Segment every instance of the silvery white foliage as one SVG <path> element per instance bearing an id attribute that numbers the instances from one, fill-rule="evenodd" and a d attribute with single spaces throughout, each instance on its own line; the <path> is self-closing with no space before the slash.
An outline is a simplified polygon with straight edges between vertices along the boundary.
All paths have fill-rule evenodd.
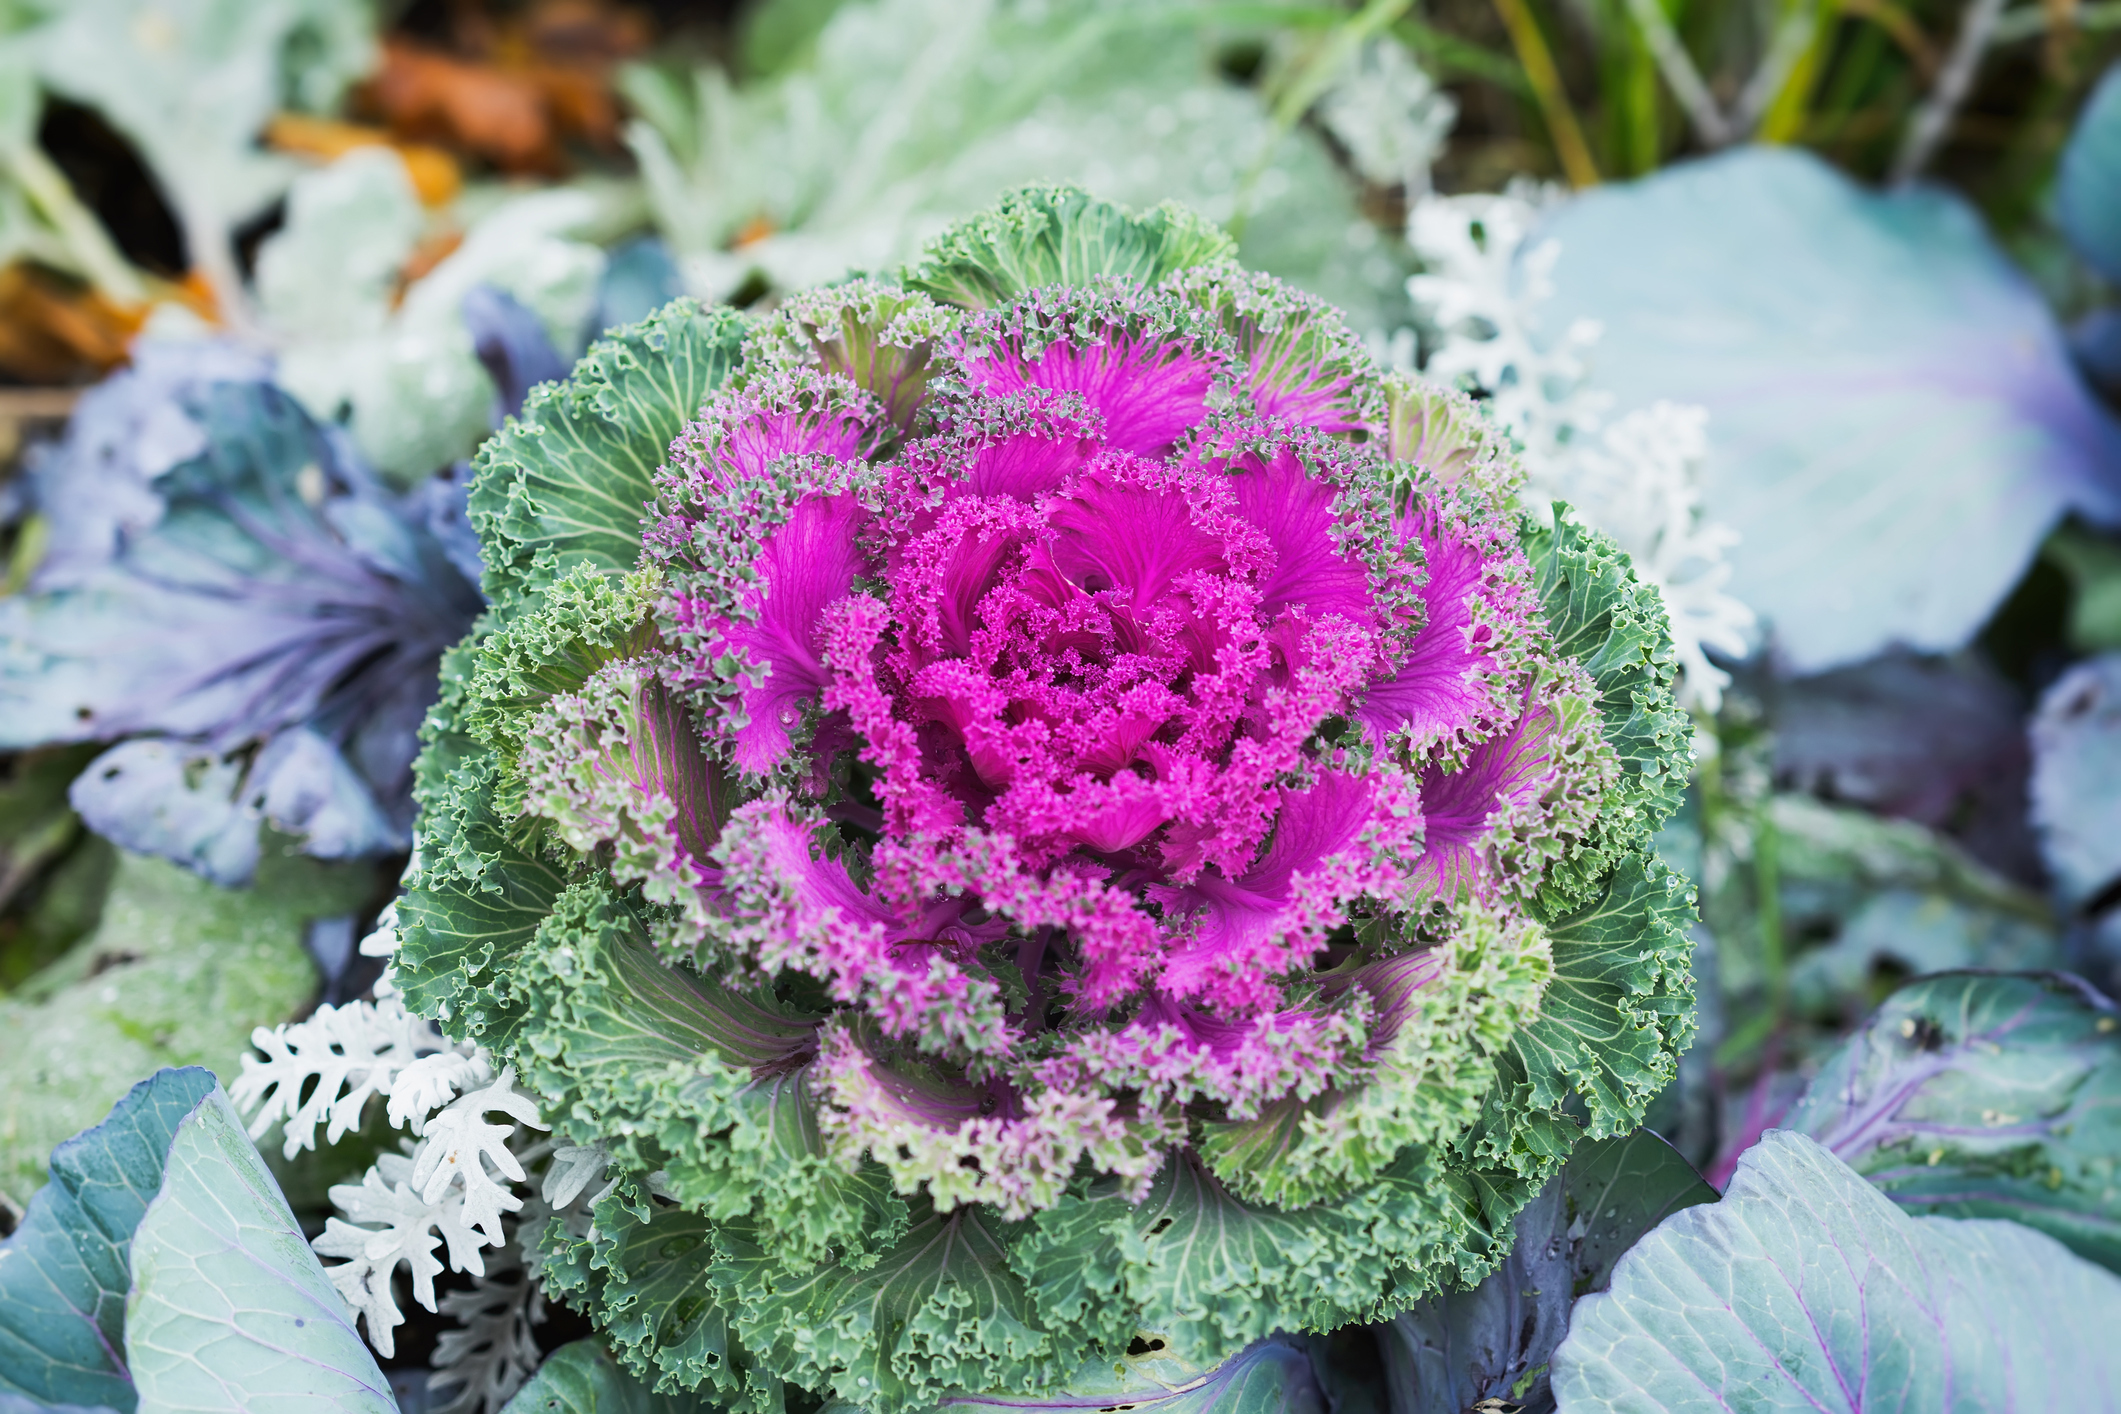
<path id="1" fill-rule="evenodd" d="M 527 1170 L 509 1147 L 518 1125 L 546 1129 L 533 1100 L 514 1092 L 515 1072 L 510 1065 L 490 1084 L 462 1096 L 427 1120 L 427 1132 L 415 1151 L 411 1181 L 426 1202 L 433 1203 L 461 1187 L 466 1222 L 485 1233 L 490 1245 L 503 1245 L 501 1214 L 518 1210 L 523 1204 L 495 1174 L 511 1182 L 524 1182 Z M 496 1111 L 509 1117 L 511 1123 L 491 1124 L 485 1116 Z"/>
<path id="2" fill-rule="evenodd" d="M 492 1080 L 491 1066 L 483 1052 L 475 1051 L 469 1054 L 453 1049 L 421 1057 L 405 1068 L 394 1080 L 386 1113 L 393 1127 L 409 1128 L 416 1137 L 425 1131 L 428 1116 L 448 1105 L 458 1095 Z"/>
<path id="3" fill-rule="evenodd" d="M 1665 600 L 1683 672 L 1683 697 L 1712 712 L 1729 677 L 1706 657 L 1705 648 L 1743 657 L 1754 620 L 1751 610 L 1724 590 L 1732 570 L 1724 555 L 1740 539 L 1736 530 L 1703 517 L 1700 504 L 1701 471 L 1707 451 L 1707 410 L 1660 400 L 1648 408 L 1636 409 L 1602 428 L 1595 440 L 1572 446 L 1564 463 L 1570 472 L 1549 494 L 1568 500 L 1585 521 L 1610 535 L 1630 553 L 1639 574 L 1659 588 Z"/>
<path id="4" fill-rule="evenodd" d="M 485 1311 L 501 1287 L 477 1287 L 485 1296 L 445 1297 L 439 1309 L 433 1281 L 445 1268 L 435 1248 L 446 1247 L 447 1268 L 484 1279 L 487 1247 L 512 1251 L 513 1233 L 504 1218 L 526 1204 L 510 1189 L 552 1150 L 548 1141 L 522 1139 L 525 1130 L 547 1128 L 533 1099 L 516 1091 L 512 1066 L 495 1075 L 489 1055 L 474 1046 L 452 1046 L 426 1021 L 408 1014 L 387 967 L 375 988 L 377 1001 L 322 1008 L 310 1019 L 254 1032 L 253 1041 L 267 1058 L 244 1057 L 245 1072 L 232 1089 L 238 1105 L 260 1107 L 251 1129 L 254 1138 L 277 1120 L 286 1124 L 288 1156 L 313 1145 L 316 1126 L 329 1120 L 328 1143 L 357 1127 L 368 1098 L 382 1094 L 391 1125 L 412 1131 L 404 1153 L 382 1155 L 359 1183 L 335 1185 L 328 1193 L 337 1213 L 312 1245 L 322 1257 L 342 1259 L 326 1271 L 382 1356 L 394 1354 L 394 1328 L 403 1321 L 392 1286 L 399 1265 L 409 1269 L 415 1299 L 428 1309 Z M 494 1409 L 527 1374 L 522 1352 L 535 1364 L 535 1346 L 481 1327 L 445 1350 L 473 1364 L 465 1395 Z M 561 1208 L 604 1170 L 601 1151 L 569 1147 L 564 1186 L 579 1175 Z M 359 946 L 364 955 L 388 958 L 398 945 L 393 907 Z"/>
<path id="5" fill-rule="evenodd" d="M 475 1408 L 482 1414 L 497 1414 L 537 1368 L 541 1358 L 533 1329 L 545 1319 L 544 1298 L 537 1281 L 519 1262 L 511 1268 L 475 1277 L 471 1289 L 448 1292 L 440 1298 L 440 1312 L 458 1321 L 458 1328 L 443 1332 L 437 1342 L 427 1386 L 430 1391 L 459 1386 L 448 1402 L 432 1406 L 432 1414 L 467 1414 Z"/>
<path id="6" fill-rule="evenodd" d="M 1551 191 L 1520 182 L 1505 193 L 1421 198 L 1408 210 L 1407 239 L 1428 270 L 1408 279 L 1408 293 L 1442 337 L 1427 359 L 1425 373 L 1443 383 L 1471 382 L 1487 395 L 1491 413 L 1522 443 L 1533 478 L 1561 456 L 1564 444 L 1601 422 L 1611 401 L 1588 386 L 1585 356 L 1601 335 L 1595 321 L 1577 321 L 1555 338 L 1541 337 L 1536 311 L 1554 292 L 1550 273 L 1561 252 L 1551 240 L 1526 248 L 1543 209 L 1558 197 Z"/>
<path id="7" fill-rule="evenodd" d="M 416 1299 L 429 1310 L 438 1310 L 432 1282 L 443 1266 L 432 1254 L 438 1242 L 446 1243 L 449 1268 L 481 1277 L 486 1271 L 484 1247 L 504 1248 L 512 1237 L 502 1218 L 524 1206 L 503 1180 L 520 1183 L 528 1176 L 523 1162 L 510 1148 L 519 1126 L 545 1128 L 534 1103 L 515 1092 L 512 1066 L 490 1083 L 457 1098 L 439 1113 L 424 1118 L 427 1132 L 407 1154 L 382 1156 L 358 1185 L 335 1185 L 328 1194 L 341 1215 L 328 1219 L 326 1230 L 312 1245 L 321 1256 L 345 1259 L 326 1271 L 356 1314 L 366 1322 L 369 1341 L 385 1358 L 393 1354 L 393 1329 L 404 1319 L 391 1288 L 398 1264 L 409 1266 Z M 496 1111 L 511 1117 L 508 1124 L 489 1124 L 485 1116 Z"/>
<path id="8" fill-rule="evenodd" d="M 1366 40 L 1319 102 L 1317 117 L 1342 146 L 1359 176 L 1381 187 L 1400 187 L 1413 195 L 1429 190 L 1431 168 L 1457 118 L 1457 104 L 1418 67 L 1403 45 L 1388 35 Z"/>
<path id="9" fill-rule="evenodd" d="M 601 1145 L 587 1146 L 560 1143 L 555 1146 L 541 1186 L 541 1196 L 545 1204 L 556 1210 L 569 1208 L 610 1169 L 611 1155 Z M 615 1176 L 610 1178 L 592 1195 L 579 1204 L 584 1210 L 592 1207 L 616 1188 L 619 1179 Z"/>
<path id="10" fill-rule="evenodd" d="M 450 1268 L 482 1275 L 485 1238 L 465 1221 L 463 1192 L 451 1189 L 437 1203 L 424 1200 L 411 1181 L 415 1157 L 407 1154 L 386 1154 L 355 1184 L 335 1185 L 328 1194 L 341 1215 L 328 1218 L 325 1232 L 311 1243 L 320 1256 L 345 1259 L 325 1270 L 353 1312 L 365 1322 L 368 1341 L 386 1359 L 394 1354 L 394 1327 L 404 1321 L 391 1286 L 399 1264 L 409 1267 L 415 1299 L 429 1310 L 436 1310 L 433 1282 L 444 1266 L 433 1254 L 438 1243 L 447 1243 Z"/>
<path id="11" fill-rule="evenodd" d="M 300 1150 L 314 1148 L 317 1126 L 327 1124 L 326 1143 L 334 1144 L 360 1125 L 367 1102 L 376 1095 L 391 1097 L 391 1123 L 402 1126 L 393 1089 L 405 1073 L 454 1050 L 429 1021 L 411 1014 L 395 996 L 376 1002 L 356 1001 L 337 1007 L 327 1004 L 303 1021 L 253 1030 L 252 1043 L 265 1057 L 243 1056 L 243 1072 L 229 1089 L 238 1109 L 257 1109 L 248 1132 L 257 1140 L 276 1122 L 284 1125 L 283 1155 L 291 1160 Z"/>
<path id="12" fill-rule="evenodd" d="M 1732 528 L 1704 519 L 1699 478 L 1707 447 L 1705 410 L 1662 402 L 1608 421 L 1611 400 L 1591 381 L 1589 359 L 1602 333 L 1595 321 L 1579 320 L 1551 338 L 1539 328 L 1539 309 L 1554 294 L 1551 274 L 1561 249 L 1554 240 L 1531 243 L 1532 232 L 1557 194 L 1519 183 L 1504 193 L 1420 198 L 1409 211 L 1406 238 L 1427 269 L 1408 281 L 1409 296 L 1424 310 L 1438 340 L 1422 371 L 1442 383 L 1470 383 L 1486 395 L 1492 416 L 1521 443 L 1528 479 L 1524 500 L 1536 514 L 1557 500 L 1569 503 L 1586 523 L 1614 538 L 1664 597 L 1683 671 L 1681 701 L 1714 712 L 1729 678 L 1705 656 L 1710 648 L 1738 657 L 1748 651 L 1755 615 L 1724 589 L 1731 572 L 1724 554 L 1739 539 Z"/>

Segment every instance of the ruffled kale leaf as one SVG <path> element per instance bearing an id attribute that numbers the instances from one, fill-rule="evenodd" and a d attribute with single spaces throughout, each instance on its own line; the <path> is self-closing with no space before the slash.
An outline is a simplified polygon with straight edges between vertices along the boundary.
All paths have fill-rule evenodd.
<path id="1" fill-rule="evenodd" d="M 950 227 L 901 276 L 905 286 L 966 309 L 987 309 L 1040 286 L 1085 284 L 1092 276 L 1120 276 L 1151 286 L 1179 270 L 1231 259 L 1235 244 L 1216 225 L 1173 202 L 1138 216 L 1091 197 L 1078 187 L 1025 187 L 1010 193 L 994 208 Z"/>
<path id="2" fill-rule="evenodd" d="M 1912 1217 L 1810 1138 L 1772 1130 L 1743 1157 L 1722 1201 L 1682 1209 L 1629 1251 L 1614 1269 L 1610 1291 L 1579 1300 L 1553 1360 L 1553 1389 L 1563 1407 L 1576 1411 L 1698 1406 L 1707 1401 L 1759 1410 L 1886 1409 L 1976 1410 L 2111 1405 L 2121 1396 L 2121 1353 L 2111 1335 L 2121 1317 L 2121 1278 L 2081 1260 L 2043 1234 L 2012 1222 Z"/>
<path id="3" fill-rule="evenodd" d="M 1562 904 L 1631 850 L 1644 846 L 1683 803 L 1691 759 L 1692 722 L 1674 699 L 1677 665 L 1663 605 L 1656 589 L 1639 579 L 1626 556 L 1608 537 L 1582 526 L 1558 506 L 1551 524 L 1528 523 L 1522 534 L 1556 646 L 1590 671 L 1598 689 L 1597 706 L 1603 734 L 1620 760 L 1621 776 L 1602 803 L 1596 819 L 1594 848 L 1576 861 L 1567 876 L 1548 885 L 1551 902 Z"/>
<path id="4" fill-rule="evenodd" d="M 503 618 L 511 617 L 534 594 L 580 563 L 611 575 L 633 569 L 640 555 L 643 509 L 654 493 L 650 475 L 665 459 L 670 442 L 735 368 L 748 322 L 724 306 L 709 311 L 689 300 L 678 300 L 644 321 L 592 344 L 568 381 L 534 390 L 515 421 L 482 446 L 476 458 L 470 511 L 487 551 L 486 590 Z"/>
<path id="5" fill-rule="evenodd" d="M 2051 1235 L 2083 1257 L 2121 1272 L 2121 1011 L 2087 985 L 2067 975 L 1957 972 L 1920 978 L 1897 991 L 1825 1064 L 1782 1124 L 1817 1141 L 1908 1212 L 1952 1217 L 2008 1218 Z"/>
<path id="6" fill-rule="evenodd" d="M 488 756 L 459 757 L 452 766 L 449 736 L 435 739 L 421 759 L 422 855 L 397 905 L 400 945 L 393 972 L 410 1008 L 435 1018 L 454 1039 L 475 1039 L 498 1047 L 521 1014 L 521 1004 L 501 985 L 516 955 L 530 942 L 566 884 L 566 870 L 547 859 L 535 840 L 523 840 L 493 805 L 495 765 Z"/>
<path id="7" fill-rule="evenodd" d="M 618 1366 L 599 1340 L 583 1339 L 564 1345 L 546 1357 L 535 1374 L 504 1407 L 502 1414 L 691 1414 L 699 1407 L 696 1398 L 683 1395 L 657 1395 Z"/>
<path id="8" fill-rule="evenodd" d="M 1477 1129 L 1475 1151 L 1515 1163 L 1521 1149 L 1490 1149 L 1488 1124 L 1500 1109 L 1516 1115 L 1558 1115 L 1565 1104 L 1580 1101 L 1587 1113 L 1586 1133 L 1597 1139 L 1632 1129 L 1651 1100 L 1676 1074 L 1676 1058 L 1693 1034 L 1690 926 L 1694 917 L 1692 886 L 1646 850 L 1624 857 L 1592 900 L 1547 924 L 1554 974 L 1540 1003 L 1539 1015 L 1519 1029 L 1498 1061 L 1489 1117 Z"/>
<path id="9" fill-rule="evenodd" d="M 1624 1133 L 1640 1123 L 1650 1101 L 1670 1082 L 1694 1029 L 1690 928 L 1696 917 L 1692 885 L 1659 861 L 1648 842 L 1683 801 L 1692 725 L 1672 696 L 1676 669 L 1660 601 L 1608 539 L 1558 513 L 1550 525 L 1527 524 L 1522 534 L 1556 643 L 1589 671 L 1596 686 L 1601 730 L 1621 766 L 1595 817 L 1590 847 L 1552 873 L 1533 909 L 1546 923 L 1553 973 L 1535 1017 L 1519 1028 L 1496 1059 L 1496 1075 L 1486 1111 L 1461 1144 L 1463 1153 L 1528 1178 L 1543 1179 L 1582 1133 L 1596 1139 Z"/>

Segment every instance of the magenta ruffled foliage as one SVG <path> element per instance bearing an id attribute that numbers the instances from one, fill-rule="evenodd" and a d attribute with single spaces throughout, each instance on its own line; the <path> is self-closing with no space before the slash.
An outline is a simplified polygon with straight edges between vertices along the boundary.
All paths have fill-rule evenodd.
<path id="1" fill-rule="evenodd" d="M 1503 485 L 1453 484 L 1382 454 L 1391 442 L 1378 377 L 1332 311 L 1263 278 L 1221 265 L 1189 270 L 1153 289 L 1115 277 L 1044 289 L 957 319 L 929 306 L 917 357 L 879 345 L 859 362 L 811 356 L 834 313 L 879 297 L 864 285 L 823 292 L 754 338 L 744 371 L 672 445 L 647 522 L 643 568 L 661 574 L 660 650 L 599 674 L 542 714 L 522 760 L 533 806 L 663 909 L 663 946 L 742 985 L 806 974 L 829 1007 L 812 1072 L 827 1138 L 850 1163 L 864 1152 L 943 1208 L 980 1201 L 1014 1218 L 1053 1204 L 1084 1162 L 1139 1195 L 1201 1111 L 1235 1123 L 1372 1078 L 1449 949 L 1358 963 L 1450 937 L 1458 915 L 1514 916 L 1539 892 L 1551 863 L 1583 847 L 1618 765 L 1600 735 L 1589 676 L 1550 645 Z M 642 744 L 682 696 L 698 714 L 701 754 Z"/>

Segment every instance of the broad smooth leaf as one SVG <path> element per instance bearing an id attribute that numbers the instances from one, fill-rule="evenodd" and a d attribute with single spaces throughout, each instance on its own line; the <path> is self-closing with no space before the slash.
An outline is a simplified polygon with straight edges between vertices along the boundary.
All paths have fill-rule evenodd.
<path id="1" fill-rule="evenodd" d="M 2064 232 L 2081 256 L 2111 279 L 2121 279 L 2121 68 L 2109 69 L 2085 104 L 2058 166 L 2055 206 Z"/>
<path id="2" fill-rule="evenodd" d="M 1553 1363 L 1553 1385 L 1564 1414 L 1611 1410 L 1720 1408 L 1753 1411 L 1962 1411 L 2121 1408 L 2121 1279 L 2075 1257 L 2046 1235 L 2010 1222 L 1911 1217 L 1811 1139 L 1774 1130 L 1744 1156 L 1721 1203 L 1693 1207 L 1671 1217 L 1620 1260 L 1609 1291 L 1580 1299 Z"/>
<path id="3" fill-rule="evenodd" d="M 0 1392 L 0 1414 L 116 1414 L 107 1406 L 86 1406 L 71 1404 L 47 1404 L 21 1395 Z"/>
<path id="4" fill-rule="evenodd" d="M 2121 654 L 2107 654 L 2075 666 L 2046 692 L 2030 726 L 2034 757 L 2032 784 L 2033 816 L 2047 864 L 2066 900 L 2080 904 L 2093 898 L 2121 873 Z"/>
<path id="5" fill-rule="evenodd" d="M 170 1146 L 162 1189 L 139 1222 L 132 1253 L 134 1287 L 126 1303 L 124 1339 L 142 1414 L 174 1414 L 178 1411 L 368 1411 L 397 1414 L 388 1383 L 357 1333 L 344 1300 L 332 1286 L 226 1095 L 215 1086 L 185 1119 Z"/>
<path id="6" fill-rule="evenodd" d="M 21 1225 L 0 1248 L 0 1391 L 36 1401 L 132 1409 L 136 1399 L 123 1357 L 124 1304 L 131 1277 L 129 1254 L 137 1226 L 163 1181 L 165 1157 L 181 1121 L 216 1087 L 213 1075 L 202 1068 L 166 1069 L 133 1086 L 103 1122 L 56 1147 L 51 1158 L 51 1182 L 32 1199 Z"/>
<path id="7" fill-rule="evenodd" d="M 690 1414 L 701 1406 L 695 1396 L 655 1394 L 644 1384 L 620 1368 L 597 1339 L 583 1339 L 563 1346 L 545 1358 L 535 1375 L 511 1399 L 501 1414 Z"/>
<path id="8" fill-rule="evenodd" d="M 1809 155 L 1787 148 L 1752 148 L 1682 165 L 1640 182 L 1602 188 L 1562 206 L 1543 231 L 1560 243 L 1548 333 L 1588 317 L 1605 326 L 1592 354 L 1594 382 L 1626 409 L 1665 399 L 1705 405 L 1710 417 L 1703 509 L 1744 537 L 1730 553 L 1733 592 L 1771 621 L 1779 651 L 1796 671 L 1812 672 L 1863 659 L 1895 643 L 1932 652 L 1963 646 L 2020 577 L 2044 534 L 2072 507 L 2105 522 L 2120 514 L 2112 468 L 2121 461 L 2121 431 L 2084 391 L 2042 297 L 1995 246 L 1968 205 L 1938 189 L 1869 194 Z"/>
<path id="9" fill-rule="evenodd" d="M 2087 985 L 2063 974 L 2006 975 L 1962 972 L 1923 977 L 1898 990 L 1824 1066 L 1782 1125 L 1815 1139 L 1896 1202 L 1914 1212 L 1951 1216 L 2009 1218 L 2046 1232 L 2086 1258 L 2121 1272 L 2121 1186 L 2116 1183 L 2117 1156 L 2121 1156 L 2121 1011 Z"/>
<path id="10" fill-rule="evenodd" d="M 1554 1407 L 1546 1375 L 1553 1348 L 1567 1331 L 1571 1303 L 1580 1295 L 1604 1289 L 1619 1256 L 1674 1210 L 1717 1200 L 1717 1194 L 1672 1147 L 1646 1129 L 1623 1138 L 1584 1141 L 1564 1168 L 1517 1217 L 1511 1255 L 1472 1292 L 1440 1292 L 1376 1329 L 1385 1355 L 1392 1414 L 1458 1414 L 1485 1399 L 1502 1399 L 1534 1414 Z"/>

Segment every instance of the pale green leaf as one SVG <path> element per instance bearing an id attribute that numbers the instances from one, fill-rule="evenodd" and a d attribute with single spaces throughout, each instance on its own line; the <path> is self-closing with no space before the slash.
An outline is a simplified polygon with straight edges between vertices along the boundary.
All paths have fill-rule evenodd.
<path id="1" fill-rule="evenodd" d="M 398 1407 L 337 1290 L 332 1286 L 225 1094 L 216 1087 L 182 1123 L 171 1145 L 162 1189 L 141 1220 L 132 1249 L 134 1288 L 127 1302 L 125 1344 L 143 1414 L 229 1414 L 364 1411 L 393 1414 Z"/>
<path id="2" fill-rule="evenodd" d="M 1782 1125 L 1813 1138 L 1910 1212 L 1957 1217 L 2009 1218 L 2047 1233 L 2084 1257 L 2121 1272 L 2121 1011 L 2078 980 L 2058 973 L 2010 975 L 1960 972 L 1920 978 L 1897 990 L 1823 1066 Z"/>
<path id="3" fill-rule="evenodd" d="M 136 1398 L 122 1357 L 125 1297 L 131 1283 L 130 1251 L 135 1230 L 163 1181 L 165 1157 L 180 1123 L 215 1086 L 212 1073 L 196 1067 L 164 1070 L 132 1087 L 100 1124 L 59 1145 L 51 1157 L 51 1182 L 32 1199 L 22 1223 L 0 1248 L 0 1390 L 41 1401 L 131 1409 Z"/>
<path id="4" fill-rule="evenodd" d="M 518 418 L 479 449 L 470 506 L 487 558 L 486 591 L 506 618 L 527 598 L 581 563 L 610 575 L 634 569 L 641 552 L 643 508 L 652 495 L 651 473 L 665 461 L 669 444 L 735 368 L 748 321 L 728 308 L 707 309 L 681 299 L 644 321 L 593 343 L 568 381 L 534 390 Z"/>
<path id="5" fill-rule="evenodd" d="M 1072 186 L 1032 187 L 1007 193 L 996 206 L 956 225 L 935 241 L 903 274 L 904 283 L 947 304 L 976 309 L 1003 303 L 1028 290 L 1052 284 L 1082 285 L 1097 275 L 1117 275 L 1151 286 L 1177 270 L 1231 258 L 1235 246 L 1219 229 L 1182 206 L 1170 203 L 1138 215 Z"/>
<path id="6" fill-rule="evenodd" d="M 2121 1279 L 2077 1258 L 2046 1235 L 2010 1222 L 1910 1217 L 1814 1141 L 1788 1131 L 1771 1131 L 1741 1162 L 1723 1201 L 1686 1208 L 1660 1225 L 1617 1264 L 1610 1291 L 1579 1300 L 1553 1363 L 1553 1385 L 1563 1412 L 1715 1408 L 1766 1411 L 2101 1409 L 2121 1407 Z"/>
<path id="7" fill-rule="evenodd" d="M 301 942 L 306 919 L 354 912 L 373 887 L 374 872 L 365 865 L 326 866 L 275 848 L 268 850 L 253 890 L 223 890 L 170 863 L 131 856 L 122 859 L 96 931 L 15 994 L 0 1000 L 0 1189 L 20 1204 L 41 1185 L 52 1146 L 94 1123 L 138 1078 L 167 1066 L 203 1065 L 232 1079 L 254 1028 L 290 1019 L 313 998 L 318 975 Z"/>

